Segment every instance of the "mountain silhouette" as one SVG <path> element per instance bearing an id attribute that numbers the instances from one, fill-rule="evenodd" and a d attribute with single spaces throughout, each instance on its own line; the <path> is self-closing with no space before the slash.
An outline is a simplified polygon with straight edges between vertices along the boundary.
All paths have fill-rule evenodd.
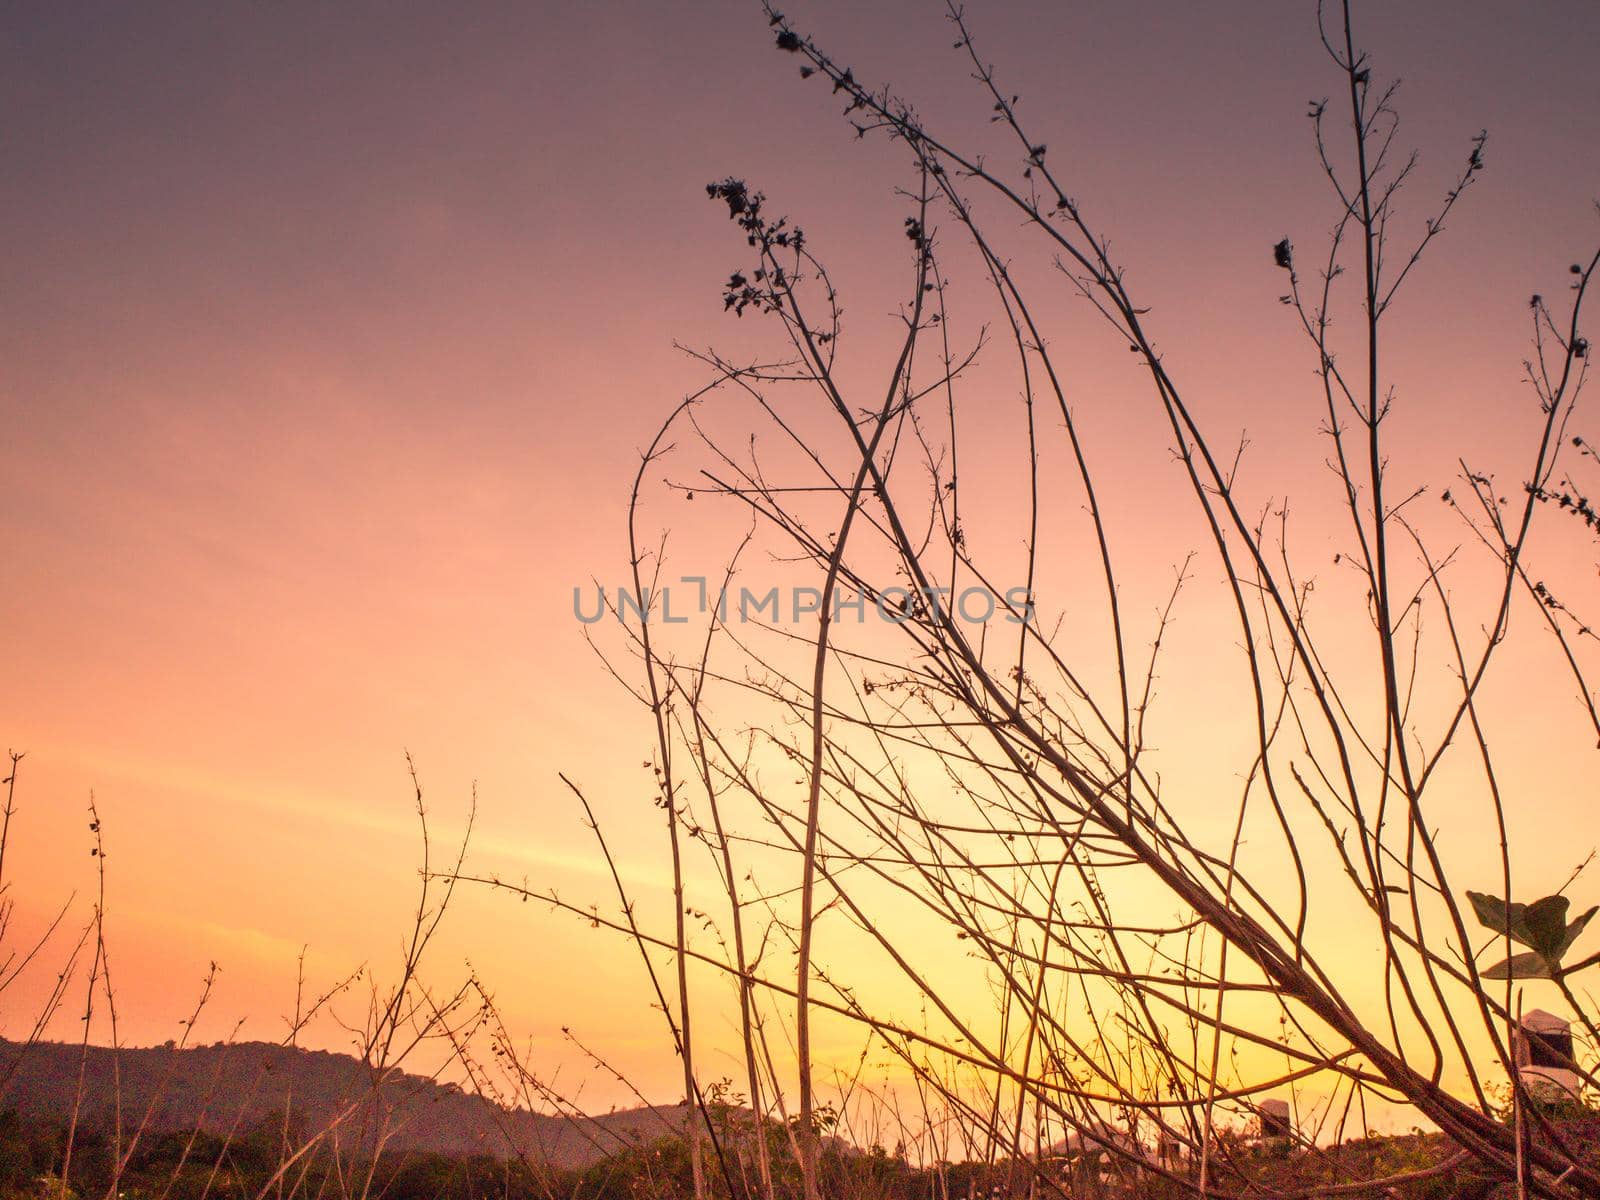
<path id="1" fill-rule="evenodd" d="M 500 1159 L 518 1155 L 562 1169 L 581 1168 L 622 1150 L 681 1132 L 684 1106 L 640 1107 L 593 1117 L 544 1113 L 502 1104 L 449 1083 L 395 1071 L 382 1075 L 354 1056 L 260 1042 L 217 1043 L 209 1046 L 110 1049 L 49 1042 L 28 1045 L 0 1039 L 0 1112 L 11 1108 L 31 1118 L 66 1122 L 72 1115 L 81 1070 L 83 1081 L 79 1120 L 83 1127 L 109 1129 L 119 1122 L 124 1130 L 136 1129 L 150 1113 L 148 1129 L 155 1132 L 198 1130 L 218 1135 L 239 1134 L 288 1117 L 296 1130 L 314 1133 L 331 1125 L 343 1148 L 365 1154 L 381 1143 L 386 1150 L 427 1152 L 455 1156 L 486 1154 Z"/>

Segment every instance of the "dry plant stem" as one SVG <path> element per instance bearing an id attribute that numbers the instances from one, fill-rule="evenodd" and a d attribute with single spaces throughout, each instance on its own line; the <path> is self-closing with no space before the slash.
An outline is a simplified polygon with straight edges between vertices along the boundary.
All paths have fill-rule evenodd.
<path id="1" fill-rule="evenodd" d="M 38 1043 L 67 998 L 82 953 L 94 931 L 93 922 L 83 926 L 76 942 L 67 954 L 56 976 L 50 992 L 41 1006 L 19 1049 L 0 1078 L 0 1101 L 4 1099 L 28 1049 Z M 5 977 L 5 984 L 9 984 L 45 944 L 66 915 L 71 903 L 70 899 L 58 912 L 43 937 L 37 941 L 23 961 L 13 972 Z"/>
<path id="2" fill-rule="evenodd" d="M 169 1052 L 166 1070 L 151 1093 L 143 1115 L 116 1163 L 104 1200 L 117 1200 L 119 1182 L 157 1111 L 158 1106 L 170 1084 L 178 1059 L 178 1053 L 187 1046 L 189 1037 L 209 998 L 216 978 L 217 967 L 214 961 L 208 969 L 202 985 L 201 993 L 188 1019 L 182 1022 L 184 1031 L 182 1039 L 176 1042 Z"/>
<path id="3" fill-rule="evenodd" d="M 796 1043 L 802 1151 L 801 1168 L 805 1200 L 817 1200 L 817 1135 L 814 1110 L 809 1003 L 817 869 L 817 841 L 820 817 L 824 740 L 823 710 L 831 605 L 852 526 L 861 505 L 862 494 L 901 391 L 921 323 L 930 252 L 925 242 L 918 241 L 913 304 L 906 337 L 891 375 L 886 395 L 865 445 L 849 409 L 838 403 L 839 415 L 849 424 L 862 453 L 824 578 L 812 680 L 812 739 L 802 866 L 801 905 L 797 973 Z M 918 216 L 919 224 L 927 219 L 926 178 Z"/>
<path id="4" fill-rule="evenodd" d="M 1206 1091 L 1203 1120 L 1200 1135 L 1201 1151 L 1197 1191 L 1202 1200 L 1207 1197 L 1210 1179 L 1211 1154 L 1214 1140 L 1214 1121 L 1217 1087 L 1217 1077 L 1220 1066 L 1223 1025 L 1222 1014 L 1227 992 L 1219 987 L 1216 1000 L 1216 1018 L 1212 1024 L 1213 1034 L 1206 1080 Z M 1229 881 L 1229 893 L 1224 898 L 1231 904 L 1231 888 L 1238 851 L 1244 827 L 1248 794 L 1241 802 L 1230 848 L 1228 877 Z M 1224 940 L 1219 951 L 1218 977 L 1225 977 L 1229 943 Z"/>
<path id="5" fill-rule="evenodd" d="M 5 887 L 4 863 L 9 842 L 10 825 L 14 810 L 14 797 L 17 774 L 20 763 L 26 753 L 8 750 L 9 766 L 8 776 L 3 781 L 6 788 L 6 794 L 4 811 L 0 816 L 0 897 L 4 897 Z"/>
<path id="6" fill-rule="evenodd" d="M 650 945 L 656 945 L 675 951 L 681 959 L 704 958 L 677 938 L 669 944 L 647 936 L 637 924 L 633 906 L 597 820 L 582 790 L 562 773 L 559 778 L 579 801 L 607 865 L 626 925 L 612 922 L 589 910 L 576 910 L 593 923 L 607 926 L 627 934 L 639 952 L 655 995 L 679 1054 L 684 1057 L 684 1043 L 649 953 Z M 711 1123 L 697 1081 L 690 1075 L 688 1081 L 691 1088 L 686 1097 L 686 1107 L 700 1119 L 713 1146 L 724 1182 L 733 1195 L 733 1184 L 722 1146 Z M 525 896 L 539 895 L 526 889 L 512 888 L 493 877 L 479 877 L 457 873 L 456 882 L 466 880 L 514 891 Z M 563 907 L 554 897 L 538 896 L 544 899 Z"/>
<path id="7" fill-rule="evenodd" d="M 679 1016 L 674 1025 L 643 943 L 638 946 L 673 1032 L 674 1041 L 682 1062 L 686 1108 L 684 1136 L 688 1142 L 696 1200 L 706 1200 L 701 1153 L 701 1121 L 710 1126 L 694 1071 L 690 1000 L 688 990 L 685 913 L 681 853 L 678 836 L 677 791 L 674 780 L 668 720 L 669 695 L 664 694 L 659 683 L 648 620 L 641 620 L 640 628 L 651 712 L 660 760 L 656 767 L 662 807 L 666 816 L 671 853 L 677 948 Z M 648 607 L 650 602 L 643 581 L 643 554 L 631 519 L 629 526 L 630 569 L 635 595 Z M 661 449 L 660 434 L 642 458 L 633 485 L 633 497 L 637 498 L 645 472 Z M 613 877 L 625 910 L 628 901 L 613 867 Z M 731 1192 L 733 1185 L 718 1147 L 723 1176 Z M 591 812 L 589 818 L 598 838 L 600 832 Z M 692 401 L 685 401 L 678 411 L 684 411 Z M 578 791 L 564 778 L 569 788 Z"/>
<path id="8" fill-rule="evenodd" d="M 94 797 L 91 792 L 88 808 L 94 844 L 92 852 L 96 864 L 97 898 L 90 927 L 93 940 L 92 960 L 86 983 L 78 1071 L 60 1165 L 59 1192 L 60 1200 L 68 1200 L 70 1169 L 84 1096 L 90 1039 L 98 992 L 104 991 L 110 1007 L 114 1079 L 114 1103 L 116 1115 L 116 1144 L 120 1155 L 121 1104 L 119 1071 L 116 1064 L 116 1040 L 115 1009 L 110 988 L 105 933 L 105 861 L 104 842 Z"/>
<path id="9" fill-rule="evenodd" d="M 717 625 L 709 622 L 689 708 L 695 722 L 692 732 L 700 778 L 713 824 L 720 867 L 728 898 L 733 937 L 734 967 L 737 972 L 740 1020 L 739 1027 L 751 1109 L 754 1116 L 758 1177 L 763 1197 L 776 1200 L 765 1128 L 766 1114 L 762 1099 L 763 1087 L 755 1049 L 754 987 L 748 978 L 748 957 L 745 944 L 745 921 L 730 840 L 724 827 L 717 786 L 710 772 L 700 700 Z M 719 600 L 728 593 L 738 561 L 754 532 L 753 527 L 730 560 L 719 593 Z"/>

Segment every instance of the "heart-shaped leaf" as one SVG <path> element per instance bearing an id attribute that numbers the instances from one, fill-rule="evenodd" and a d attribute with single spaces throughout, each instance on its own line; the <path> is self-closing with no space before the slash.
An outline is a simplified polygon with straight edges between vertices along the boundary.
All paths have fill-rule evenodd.
<path id="1" fill-rule="evenodd" d="M 1530 951 L 1517 954 L 1505 961 L 1496 964 L 1483 972 L 1482 977 L 1489 980 L 1523 979 L 1551 979 L 1550 965 L 1542 954 Z"/>
<path id="2" fill-rule="evenodd" d="M 1488 894 L 1468 891 L 1467 895 L 1481 924 L 1493 932 L 1525 944 L 1531 944 L 1529 931 L 1525 919 L 1527 908 L 1525 904 L 1504 901 Z"/>
<path id="3" fill-rule="evenodd" d="M 1600 910 L 1600 906 L 1593 907 L 1570 922 L 1566 920 L 1570 902 L 1562 895 L 1547 896 L 1529 905 L 1504 901 L 1493 895 L 1468 891 L 1467 896 L 1480 923 L 1493 932 L 1530 947 L 1532 953 L 1520 953 L 1485 972 L 1484 978 L 1501 980 L 1509 978 L 1553 978 L 1563 972 L 1562 959 Z"/>
<path id="4" fill-rule="evenodd" d="M 1524 923 L 1530 935 L 1526 943 L 1553 965 L 1558 965 L 1567 931 L 1566 915 L 1570 904 L 1565 896 L 1556 895 L 1542 898 L 1527 907 L 1523 916 Z"/>

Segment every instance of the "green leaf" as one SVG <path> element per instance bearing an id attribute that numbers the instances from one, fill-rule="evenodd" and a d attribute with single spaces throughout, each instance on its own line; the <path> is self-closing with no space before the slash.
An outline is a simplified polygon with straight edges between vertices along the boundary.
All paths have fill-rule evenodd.
<path id="1" fill-rule="evenodd" d="M 1503 936 L 1509 935 L 1513 940 L 1526 944 L 1532 944 L 1525 920 L 1527 906 L 1521 903 L 1507 902 L 1488 894 L 1468 891 L 1467 895 L 1481 924 L 1492 931 Z"/>
<path id="2" fill-rule="evenodd" d="M 1489 980 L 1524 979 L 1551 979 L 1550 966 L 1544 956 L 1536 952 L 1530 951 L 1517 954 L 1507 960 L 1497 964 L 1484 971 L 1482 977 Z"/>
<path id="3" fill-rule="evenodd" d="M 1525 978 L 1552 978 L 1563 972 L 1562 959 L 1600 910 L 1600 906 L 1593 907 L 1569 923 L 1567 917 L 1569 902 L 1565 896 L 1555 895 L 1542 898 L 1529 905 L 1503 901 L 1496 896 L 1468 891 L 1467 896 L 1480 923 L 1493 932 L 1530 947 L 1531 953 L 1518 954 L 1485 972 L 1483 977 L 1490 979 Z"/>
<path id="4" fill-rule="evenodd" d="M 1558 962 L 1577 940 L 1589 922 L 1600 910 L 1600 905 L 1592 908 L 1574 920 L 1566 929 L 1557 954 Z"/>
<path id="5" fill-rule="evenodd" d="M 1524 914 L 1524 922 L 1530 935 L 1525 942 L 1554 965 L 1559 963 L 1567 928 L 1566 915 L 1570 904 L 1565 896 L 1556 895 L 1542 898 L 1528 906 Z"/>
<path id="6" fill-rule="evenodd" d="M 1505 921 L 1505 905 L 1497 898 L 1484 893 L 1469 890 L 1466 894 L 1481 925 L 1503 936 L 1506 932 Z"/>

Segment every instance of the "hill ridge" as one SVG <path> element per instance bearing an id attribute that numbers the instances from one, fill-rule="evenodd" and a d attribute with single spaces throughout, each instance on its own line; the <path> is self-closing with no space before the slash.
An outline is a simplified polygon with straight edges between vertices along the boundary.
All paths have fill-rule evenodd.
<path id="1" fill-rule="evenodd" d="M 370 1152 L 381 1141 L 387 1149 L 459 1156 L 484 1153 L 498 1158 L 520 1155 L 564 1170 L 586 1166 L 630 1145 L 644 1144 L 681 1129 L 683 1105 L 632 1107 L 597 1116 L 558 1115 L 505 1105 L 454 1083 L 395 1070 L 375 1080 L 373 1067 L 350 1054 L 260 1041 L 223 1042 L 187 1047 L 88 1047 L 64 1042 L 19 1043 L 0 1038 L 0 1112 L 10 1108 L 30 1117 L 65 1121 L 72 1112 L 81 1061 L 84 1082 L 80 1121 L 108 1128 L 114 1123 L 120 1089 L 123 1128 L 136 1128 L 149 1110 L 152 1132 L 199 1130 L 215 1134 L 243 1134 L 287 1113 L 299 1128 L 316 1131 L 336 1122 L 336 1137 L 353 1151 Z"/>

